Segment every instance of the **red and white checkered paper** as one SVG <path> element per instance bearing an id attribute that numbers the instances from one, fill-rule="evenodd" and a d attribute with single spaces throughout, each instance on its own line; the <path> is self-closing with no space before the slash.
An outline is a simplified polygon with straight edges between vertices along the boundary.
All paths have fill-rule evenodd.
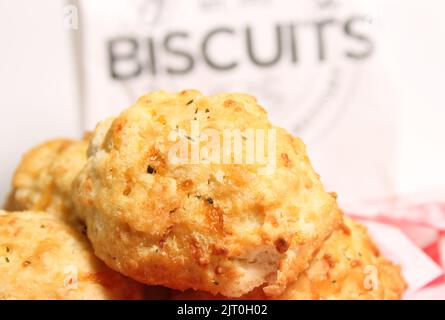
<path id="1" fill-rule="evenodd" d="M 357 219 L 367 226 L 373 238 L 381 250 L 388 258 L 402 266 L 402 270 L 409 287 L 405 295 L 405 299 L 424 299 L 445 300 L 445 194 L 440 192 L 429 194 L 388 198 L 383 200 L 370 201 L 359 205 L 352 205 L 346 206 L 346 214 Z"/>

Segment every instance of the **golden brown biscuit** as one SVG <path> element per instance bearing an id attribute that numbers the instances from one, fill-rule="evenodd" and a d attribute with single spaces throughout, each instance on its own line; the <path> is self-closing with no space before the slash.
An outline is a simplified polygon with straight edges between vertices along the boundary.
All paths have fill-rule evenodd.
<path id="1" fill-rule="evenodd" d="M 278 299 L 285 300 L 315 300 L 322 299 L 351 300 L 389 300 L 400 299 L 406 288 L 406 284 L 401 274 L 399 267 L 386 260 L 381 254 L 370 238 L 365 227 L 349 219 L 345 219 L 344 227 L 334 232 L 331 237 L 327 240 L 311 263 L 309 268 L 301 274 L 297 281 L 290 285 Z M 197 300 L 216 299 L 227 299 L 221 296 L 214 296 L 205 292 L 194 292 L 190 290 L 185 292 L 173 292 L 173 299 Z M 242 298 L 244 299 L 264 299 L 268 298 L 260 290 L 256 290 Z"/>
<path id="2" fill-rule="evenodd" d="M 94 256 L 90 245 L 86 237 L 75 229 L 52 214 L 43 212 L 24 212 L 8 213 L 0 210 L 0 299 L 22 299 L 26 300 L 39 299 L 65 299 L 69 300 L 86 299 L 144 299 L 144 286 L 115 272 Z"/>
<path id="3" fill-rule="evenodd" d="M 7 202 L 5 209 L 11 211 L 31 210 L 42 211 L 47 211 L 64 217 L 70 220 L 71 216 L 72 206 L 70 196 L 70 191 L 72 182 L 86 162 L 86 153 L 88 145 L 87 141 L 68 140 L 64 139 L 59 139 L 44 143 L 34 148 L 25 154 L 13 177 L 12 187 L 12 191 Z"/>
<path id="4" fill-rule="evenodd" d="M 225 94 L 205 96 L 196 91 L 184 91 L 176 94 L 161 92 L 150 93 L 140 98 L 135 105 L 121 113 L 117 118 L 107 120 L 98 125 L 90 142 L 88 162 L 73 184 L 73 197 L 78 213 L 88 226 L 88 234 L 97 255 L 113 269 L 144 283 L 184 290 L 189 288 L 238 297 L 261 285 L 269 296 L 277 295 L 305 269 L 314 253 L 331 233 L 336 223 L 341 220 L 335 198 L 325 191 L 307 156 L 303 142 L 269 123 L 266 113 L 253 97 L 242 94 Z M 225 129 L 239 129 L 242 133 L 239 138 L 247 147 L 249 129 L 263 130 L 266 138 L 271 131 L 276 133 L 276 148 L 267 151 L 271 172 L 264 171 L 265 163 L 236 161 L 234 157 L 223 163 L 224 158 L 219 154 L 220 163 L 208 162 L 210 153 L 198 154 L 199 164 L 192 164 L 192 150 L 186 164 L 176 159 L 179 143 L 191 143 L 184 149 L 191 150 L 198 145 L 202 150 L 210 146 L 191 131 L 193 120 L 202 130 L 209 129 L 222 135 Z M 230 150 L 223 145 L 221 151 L 233 157 L 235 147 Z M 241 153 L 242 159 L 248 158 L 245 146 Z M 264 145 L 273 145 L 269 139 Z"/>

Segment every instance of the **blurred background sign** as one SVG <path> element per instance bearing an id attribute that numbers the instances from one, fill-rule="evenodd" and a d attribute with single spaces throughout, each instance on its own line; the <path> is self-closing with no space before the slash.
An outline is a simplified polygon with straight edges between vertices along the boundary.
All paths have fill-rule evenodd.
<path id="1" fill-rule="evenodd" d="M 247 92 L 255 96 L 268 111 L 273 122 L 302 137 L 308 145 L 310 156 L 328 189 L 338 191 L 341 203 L 401 193 L 443 187 L 445 183 L 444 121 L 445 117 L 443 83 L 445 47 L 441 40 L 445 35 L 445 23 L 440 15 L 445 6 L 442 1 L 396 0 L 138 0 L 39 1 L 1 1 L 0 14 L 1 55 L 0 64 L 3 105 L 0 115 L 3 119 L 2 142 L 1 197 L 7 192 L 11 174 L 24 151 L 37 142 L 59 136 L 80 136 L 82 130 L 92 130 L 96 122 L 127 107 L 144 92 L 161 89 L 172 91 L 194 88 L 209 94 L 224 91 Z"/>

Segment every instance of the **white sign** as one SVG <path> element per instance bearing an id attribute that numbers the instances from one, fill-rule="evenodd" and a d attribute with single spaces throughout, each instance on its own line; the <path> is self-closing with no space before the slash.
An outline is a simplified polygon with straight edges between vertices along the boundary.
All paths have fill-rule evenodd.
<path id="1" fill-rule="evenodd" d="M 372 1 L 341 0 L 196 0 L 92 0 L 81 2 L 79 30 L 82 40 L 78 45 L 83 63 L 84 121 L 86 129 L 92 129 L 98 121 L 129 106 L 141 95 L 148 91 L 157 90 L 177 91 L 189 88 L 197 89 L 207 94 L 232 91 L 245 92 L 254 95 L 267 110 L 273 122 L 299 136 L 308 144 L 309 154 L 328 189 L 339 193 L 341 201 L 354 200 L 381 196 L 394 192 L 394 167 L 395 125 L 397 101 L 381 60 L 378 27 L 378 13 Z"/>

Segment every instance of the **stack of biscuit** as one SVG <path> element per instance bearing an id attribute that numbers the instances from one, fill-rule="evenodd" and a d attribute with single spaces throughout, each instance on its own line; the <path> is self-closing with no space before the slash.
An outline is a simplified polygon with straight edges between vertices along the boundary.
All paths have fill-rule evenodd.
<path id="1" fill-rule="evenodd" d="M 335 193 L 326 192 L 318 176 L 312 167 L 302 141 L 270 123 L 264 110 L 253 97 L 243 94 L 224 94 L 206 96 L 197 91 L 189 90 L 174 94 L 163 92 L 148 93 L 119 115 L 100 122 L 91 136 L 81 140 L 55 140 L 36 147 L 25 155 L 13 178 L 12 191 L 0 218 L 0 299 L 339 299 L 400 299 L 406 287 L 400 269 L 382 256 L 363 226 L 343 216 L 338 207 Z M 248 146 L 240 150 L 225 143 L 223 137 L 228 132 L 239 132 L 242 141 L 248 141 L 250 133 L 273 132 L 274 149 L 268 149 L 268 157 L 274 156 L 272 170 L 264 172 L 265 162 L 253 161 Z M 193 132 L 198 124 L 200 130 L 198 135 Z M 222 142 L 208 147 L 210 141 Z M 257 143 L 254 153 L 262 148 Z"/>

